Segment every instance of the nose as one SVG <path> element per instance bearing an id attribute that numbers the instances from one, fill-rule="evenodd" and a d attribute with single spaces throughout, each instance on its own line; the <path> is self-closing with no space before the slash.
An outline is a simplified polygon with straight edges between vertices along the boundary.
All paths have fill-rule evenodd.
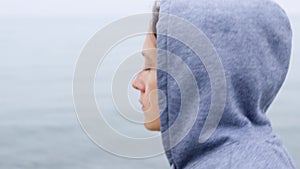
<path id="1" fill-rule="evenodd" d="M 132 87 L 142 92 L 145 92 L 145 86 L 143 82 L 140 77 L 140 75 L 139 75 L 133 80 L 132 85 Z"/>

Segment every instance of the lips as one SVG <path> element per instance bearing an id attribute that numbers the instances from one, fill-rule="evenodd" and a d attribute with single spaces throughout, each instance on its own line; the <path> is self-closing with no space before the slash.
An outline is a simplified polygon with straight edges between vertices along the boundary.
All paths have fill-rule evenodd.
<path id="1" fill-rule="evenodd" d="M 139 102 L 142 106 L 141 110 L 142 109 L 144 111 L 145 111 L 145 107 L 142 101 L 140 99 Z"/>
<path id="2" fill-rule="evenodd" d="M 144 107 L 143 103 L 139 98 L 139 102 L 142 106 L 143 107 Z"/>

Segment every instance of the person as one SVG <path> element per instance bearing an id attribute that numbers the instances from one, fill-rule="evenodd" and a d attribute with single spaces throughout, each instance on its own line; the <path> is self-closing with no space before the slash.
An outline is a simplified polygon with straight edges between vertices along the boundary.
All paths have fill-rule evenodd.
<path id="1" fill-rule="evenodd" d="M 277 135 L 273 132 L 271 123 L 266 114 L 267 110 L 282 86 L 287 74 L 290 60 L 292 40 L 292 32 L 288 17 L 280 6 L 270 0 L 250 0 L 246 1 L 232 0 L 228 1 L 206 0 L 193 1 L 171 0 L 164 0 L 155 3 L 152 27 L 147 35 L 144 45 L 143 52 L 145 59 L 144 69 L 137 76 L 131 85 L 140 92 L 140 99 L 145 115 L 145 127 L 150 130 L 161 131 L 163 144 L 165 148 L 165 152 L 171 166 L 176 169 L 289 169 L 294 169 L 295 167 L 289 154 Z M 171 15 L 184 19 L 203 32 L 213 46 L 222 64 L 226 83 L 226 100 L 223 113 L 217 127 L 211 136 L 203 142 L 198 141 L 208 115 L 209 109 L 213 106 L 211 101 L 213 97 L 212 86 L 222 84 L 218 80 L 213 83 L 208 70 L 214 64 L 204 63 L 188 45 L 171 36 L 186 37 L 200 50 L 204 50 L 202 54 L 208 54 L 205 45 L 190 37 L 196 37 L 192 31 L 185 29 L 185 25 L 173 22 Z M 192 82 L 183 71 L 183 67 L 174 63 L 175 57 L 168 58 L 168 52 L 175 55 L 188 66 L 196 81 L 198 89 L 194 91 L 188 91 L 192 86 Z M 177 120 L 181 120 L 180 126 L 174 132 L 167 132 Z M 189 92 L 188 101 L 184 102 L 181 97 L 183 92 Z M 199 108 L 196 112 L 196 117 L 192 117 L 194 104 L 198 104 Z M 168 72 L 175 73 L 179 78 L 172 77 Z M 161 71 L 162 67 L 167 67 L 169 72 Z M 165 99 L 160 95 L 158 91 L 163 92 Z M 191 128 L 187 132 L 186 128 L 191 124 Z M 181 119 L 180 112 L 186 117 Z M 221 88 L 215 92 L 221 94 Z M 180 140 L 173 145 L 174 140 Z M 209 71 L 218 69 L 213 67 Z M 183 90 L 179 84 L 183 84 Z M 164 104 L 160 101 L 164 99 Z M 201 99 L 197 98 L 198 94 Z"/>

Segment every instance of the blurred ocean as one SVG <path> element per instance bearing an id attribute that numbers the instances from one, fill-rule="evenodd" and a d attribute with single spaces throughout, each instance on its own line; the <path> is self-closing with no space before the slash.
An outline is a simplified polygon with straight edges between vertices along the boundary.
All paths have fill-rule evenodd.
<path id="1" fill-rule="evenodd" d="M 7 169 L 80 169 L 84 168 L 93 169 L 121 168 L 125 169 L 140 168 L 146 169 L 161 168 L 168 168 L 168 164 L 164 154 L 153 158 L 136 160 L 117 157 L 101 149 L 96 145 L 85 135 L 78 122 L 74 108 L 72 94 L 72 80 L 76 62 L 82 48 L 92 35 L 102 27 L 110 22 L 110 19 L 72 18 L 34 18 L 1 18 L 0 23 L 0 135 L 0 169 Z M 300 29 L 300 19 L 292 18 L 294 34 L 294 47 L 289 74 L 281 91 L 269 110 L 268 115 L 271 119 L 275 132 L 280 136 L 298 168 L 300 168 L 300 134 L 300 122 L 298 109 L 300 92 L 300 80 L 299 76 L 300 68 L 300 32 L 295 32 Z M 145 130 L 142 125 L 130 125 L 113 115 L 107 118 L 114 127 L 125 133 L 142 137 L 156 135 Z M 132 43 L 127 41 L 120 50 L 132 51 L 142 47 L 143 37 L 138 37 Z M 102 88 L 101 84 L 109 85 L 110 73 L 100 77 L 96 84 L 96 92 L 108 95 L 107 89 Z M 113 62 L 108 60 L 109 66 L 103 67 L 104 71 L 114 73 Z M 116 112 L 109 99 L 105 107 L 106 112 Z M 124 54 L 118 50 L 114 50 L 111 55 L 118 56 Z M 137 98 L 137 92 L 131 94 L 133 99 Z M 132 104 L 137 107 L 137 102 Z"/>

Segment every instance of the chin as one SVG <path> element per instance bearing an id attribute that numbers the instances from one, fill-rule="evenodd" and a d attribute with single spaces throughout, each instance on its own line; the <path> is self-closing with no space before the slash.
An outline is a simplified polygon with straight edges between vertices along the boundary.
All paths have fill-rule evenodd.
<path id="1" fill-rule="evenodd" d="M 156 124 L 150 123 L 144 123 L 144 126 L 147 130 L 152 131 L 160 131 L 160 126 Z"/>

